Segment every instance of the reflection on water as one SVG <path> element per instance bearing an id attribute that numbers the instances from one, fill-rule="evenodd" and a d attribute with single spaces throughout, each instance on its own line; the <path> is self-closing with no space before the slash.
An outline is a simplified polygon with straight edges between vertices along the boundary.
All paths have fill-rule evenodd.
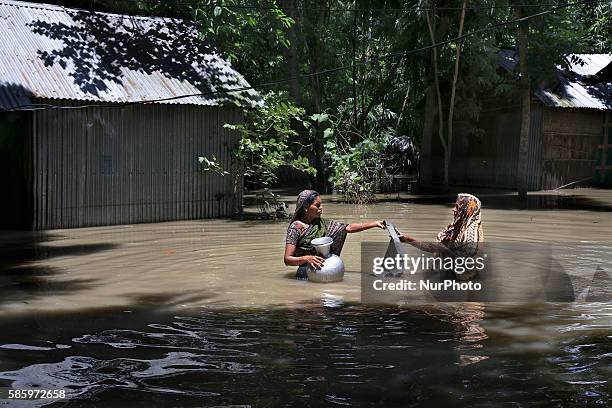
<path id="1" fill-rule="evenodd" d="M 70 399 L 63 406 L 147 406 L 154 405 L 207 406 L 327 406 L 331 405 L 392 406 L 420 405 L 487 406 L 491 403 L 515 405 L 532 404 L 572 406 L 609 404 L 612 352 L 610 341 L 612 307 L 600 304 L 540 305 L 509 307 L 467 303 L 417 309 L 344 304 L 336 298 L 327 296 L 317 303 L 297 305 L 291 308 L 202 310 L 180 315 L 137 311 L 128 314 L 115 310 L 106 310 L 87 315 L 54 316 L 10 322 L 10 326 L 25 331 L 2 335 L 0 387 L 64 389 Z M 21 347 L 3 340 L 26 338 L 33 328 L 37 329 L 31 344 Z M 21 406 L 43 406 L 45 401 L 20 401 Z"/>

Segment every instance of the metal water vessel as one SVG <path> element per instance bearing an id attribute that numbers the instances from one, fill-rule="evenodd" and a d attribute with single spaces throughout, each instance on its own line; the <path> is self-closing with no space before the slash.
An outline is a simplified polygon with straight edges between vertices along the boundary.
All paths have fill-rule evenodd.
<path id="1" fill-rule="evenodd" d="M 308 280 L 315 282 L 323 282 L 325 283 L 342 281 L 343 279 L 345 268 L 342 259 L 338 256 L 330 253 L 331 246 L 334 240 L 330 237 L 322 237 L 311 240 L 311 243 L 317 252 L 317 254 L 325 259 L 323 266 L 319 269 L 315 269 L 309 266 L 307 272 Z"/>

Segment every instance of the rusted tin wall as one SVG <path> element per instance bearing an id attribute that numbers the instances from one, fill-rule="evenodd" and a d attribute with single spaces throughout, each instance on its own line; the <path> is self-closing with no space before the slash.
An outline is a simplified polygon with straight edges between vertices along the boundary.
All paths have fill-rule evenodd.
<path id="1" fill-rule="evenodd" d="M 473 125 L 467 126 L 457 126 L 457 133 L 454 139 L 450 178 L 452 184 L 473 187 L 498 188 L 515 188 L 518 151 L 518 135 L 520 131 L 520 113 L 515 109 L 505 109 L 482 113 L 478 126 L 482 133 L 478 136 L 471 134 Z"/>
<path id="2" fill-rule="evenodd" d="M 495 130 L 493 135 L 488 134 L 486 137 L 493 137 L 496 141 L 496 150 L 494 158 L 494 182 L 486 187 L 516 189 L 516 182 L 518 162 L 519 145 L 519 141 L 521 122 L 520 109 L 513 109 L 513 110 L 501 112 L 493 116 L 495 123 Z"/>
<path id="3" fill-rule="evenodd" d="M 541 185 L 541 189 L 553 189 L 572 182 L 593 177 L 595 170 L 595 158 L 598 141 L 601 135 L 605 112 L 592 109 L 578 109 L 544 108 L 543 117 L 543 155 Z"/>
<path id="4" fill-rule="evenodd" d="M 468 135 L 470 127 L 458 127 L 457 136 L 454 140 L 452 165 L 451 170 L 451 180 L 452 184 L 477 187 L 511 189 L 515 189 L 517 185 L 517 177 L 520 129 L 521 124 L 520 107 L 509 109 L 494 110 L 489 113 L 485 112 L 481 115 L 479 126 L 482 131 L 482 135 L 478 137 Z M 528 189 L 535 190 L 540 189 L 541 167 L 543 150 L 542 145 L 542 104 L 532 103 L 528 152 Z"/>
<path id="5" fill-rule="evenodd" d="M 612 187 L 612 110 L 605 111 L 605 121 L 603 124 L 599 139 L 597 154 L 596 170 L 593 184 L 599 187 L 609 188 Z"/>
<path id="6" fill-rule="evenodd" d="M 541 189 L 542 162 L 543 154 L 543 105 L 539 103 L 532 103 L 531 109 L 530 128 L 528 147 L 527 184 L 530 191 Z"/>
<path id="7" fill-rule="evenodd" d="M 238 108 L 183 105 L 155 105 L 151 104 L 120 107 L 91 107 L 84 109 L 54 109 L 35 111 L 32 146 L 34 212 L 33 229 L 68 228 L 90 226 L 220 217 L 231 216 L 235 199 L 241 201 L 240 193 L 234 197 L 231 177 L 211 173 L 204 175 L 199 171 L 198 155 L 216 156 L 224 168 L 231 167 L 230 151 L 239 137 L 223 127 L 223 123 L 242 121 L 242 113 Z M 80 102 L 62 101 L 62 105 L 79 106 Z M 45 99 L 44 103 L 54 103 Z"/>

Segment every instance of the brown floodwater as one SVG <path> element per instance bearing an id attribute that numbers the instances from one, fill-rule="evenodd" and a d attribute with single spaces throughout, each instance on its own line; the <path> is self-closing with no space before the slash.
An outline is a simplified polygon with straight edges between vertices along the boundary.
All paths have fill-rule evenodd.
<path id="1" fill-rule="evenodd" d="M 374 230 L 349 235 L 341 255 L 346 267 L 344 282 L 319 284 L 294 279 L 295 268 L 282 265 L 286 221 L 242 220 L 198 220 L 189 221 L 45 231 L 40 233 L 6 232 L 0 238 L 1 274 L 0 389 L 46 388 L 66 390 L 69 399 L 57 403 L 63 406 L 305 406 L 356 405 L 393 406 L 446 404 L 474 406 L 539 404 L 545 406 L 610 405 L 612 364 L 612 303 L 589 301 L 576 292 L 577 301 L 566 303 L 532 302 L 528 304 L 458 303 L 418 307 L 370 304 L 361 300 L 361 245 L 365 242 L 388 242 L 386 231 Z M 552 244 L 552 256 L 571 277 L 588 285 L 597 269 L 611 276 L 609 246 L 612 227 L 612 191 L 587 189 L 535 194 L 522 203 L 513 194 L 482 193 L 484 234 L 487 241 Z M 343 204 L 323 196 L 324 216 L 347 222 L 386 219 L 420 240 L 431 240 L 451 219 L 452 197 L 419 196 L 381 197 L 378 202 L 362 206 Z M 20 401 L 22 406 L 42 406 L 53 401 Z"/>
<path id="2" fill-rule="evenodd" d="M 243 221 L 219 219 L 45 231 L 41 233 L 6 234 L 2 253 L 13 271 L 3 278 L 9 287 L 0 304 L 3 315 L 42 311 L 62 311 L 86 308 L 125 306 L 147 302 L 160 306 L 183 308 L 202 306 L 242 306 L 292 305 L 334 295 L 345 302 L 360 302 L 361 242 L 388 242 L 387 231 L 377 229 L 348 235 L 342 254 L 347 271 L 343 282 L 327 285 L 318 285 L 293 279 L 295 268 L 284 266 L 282 259 L 287 221 Z M 573 201 L 565 195 L 542 195 L 525 204 L 519 203 L 514 195 L 481 195 L 485 240 L 498 242 L 536 242 L 565 243 L 570 246 L 591 242 L 609 242 L 612 235 L 612 190 L 580 190 L 582 194 L 574 192 Z M 440 229 L 452 220 L 452 200 L 437 197 L 386 201 L 361 207 L 332 202 L 324 197 L 324 216 L 346 222 L 385 219 L 391 221 L 401 230 L 423 240 L 432 240 Z M 565 253 L 560 253 L 557 258 L 566 263 L 574 261 Z M 521 205 L 528 208 L 516 209 Z"/>

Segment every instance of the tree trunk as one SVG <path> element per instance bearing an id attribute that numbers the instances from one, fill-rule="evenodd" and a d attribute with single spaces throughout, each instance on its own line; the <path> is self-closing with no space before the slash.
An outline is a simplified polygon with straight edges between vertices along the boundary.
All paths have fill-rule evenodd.
<path id="1" fill-rule="evenodd" d="M 439 81 L 439 77 L 437 55 L 438 57 L 437 47 L 434 47 L 432 51 L 433 73 L 436 95 L 438 111 L 438 135 L 443 148 L 444 158 L 444 181 L 445 189 L 447 189 L 448 183 L 448 170 L 447 166 L 448 164 L 446 159 L 448 154 L 448 148 L 444 135 L 443 101 L 442 101 Z M 430 18 L 429 11 L 426 14 L 426 18 L 432 44 L 436 44 L 435 27 L 435 11 L 431 13 L 434 15 Z"/>
<path id="2" fill-rule="evenodd" d="M 310 29 L 310 41 L 307 42 L 309 61 L 309 70 L 312 75 L 323 68 L 321 62 L 321 55 L 323 55 L 325 25 L 325 17 L 327 5 L 327 0 L 320 0 L 316 2 L 318 9 L 314 23 Z M 322 109 L 322 97 L 320 76 L 311 76 L 311 93 L 312 97 L 311 101 L 312 111 L 318 114 Z"/>
<path id="3" fill-rule="evenodd" d="M 433 48 L 428 58 L 424 60 L 425 74 L 425 106 L 423 122 L 423 129 L 420 150 L 419 177 L 419 181 L 420 187 L 426 190 L 431 189 L 433 176 L 432 149 L 432 141 L 434 129 L 436 112 L 436 92 L 434 76 L 433 59 Z M 443 14 L 437 27 L 435 33 L 435 38 L 443 38 L 448 31 L 450 20 L 448 14 Z M 428 5 L 433 8 L 436 5 L 434 0 Z"/>
<path id="4" fill-rule="evenodd" d="M 289 91 L 291 97 L 299 107 L 301 104 L 301 100 L 299 74 L 298 64 L 296 27 L 297 23 L 295 3 L 295 0 L 281 0 L 280 5 L 286 15 L 292 18 L 296 22 L 290 27 L 285 29 L 285 34 L 290 43 L 288 48 L 283 48 L 284 59 L 286 63 L 287 73 L 289 78 L 293 78 L 289 83 Z"/>
<path id="5" fill-rule="evenodd" d="M 430 74 L 426 76 L 426 81 L 428 85 L 425 91 L 425 109 L 423 123 L 423 127 L 420 151 L 419 176 L 419 183 L 422 189 L 428 190 L 431 189 L 432 183 L 432 159 L 431 155 L 432 147 L 432 140 L 435 117 L 435 91 L 433 85 L 433 79 Z"/>
<path id="6" fill-rule="evenodd" d="M 398 132 L 399 132 L 400 127 L 402 119 L 403 119 L 403 115 L 408 104 L 410 92 L 410 83 L 408 83 L 406 89 L 406 93 L 403 102 L 402 107 L 399 113 L 398 117 L 394 131 L 394 136 L 399 136 Z"/>
<path id="7" fill-rule="evenodd" d="M 519 64 L 519 69 L 520 77 L 519 84 L 521 99 L 521 123 L 517 175 L 517 184 L 518 194 L 520 199 L 526 199 L 528 185 L 527 181 L 528 177 L 528 148 L 531 114 L 530 109 L 531 99 L 530 84 L 528 70 L 528 58 L 527 54 L 528 42 L 527 38 L 528 30 L 528 22 L 519 23 L 518 32 Z M 516 7 L 517 18 L 523 18 L 524 15 L 522 7 Z"/>
<path id="8" fill-rule="evenodd" d="M 360 79 L 361 87 L 361 94 L 360 98 L 361 108 L 361 119 L 359 122 L 360 126 L 356 129 L 361 133 L 362 137 L 365 137 L 367 130 L 367 121 L 365 117 L 367 91 L 366 86 L 368 71 L 367 66 L 362 66 L 364 67 L 360 70 L 362 74 Z M 361 31 L 362 35 L 361 42 L 361 61 L 365 61 L 368 59 L 369 39 L 366 33 L 368 33 L 370 25 L 367 16 L 367 9 L 361 13 Z"/>
<path id="9" fill-rule="evenodd" d="M 357 91 L 356 82 L 357 78 L 356 63 L 356 48 L 357 26 L 357 11 L 353 9 L 353 24 L 352 47 L 352 83 L 353 105 L 353 122 L 356 127 L 357 119 Z M 354 2 L 353 6 L 356 10 L 356 2 Z"/>
<path id="10" fill-rule="evenodd" d="M 461 52 L 462 41 L 456 44 L 456 56 L 450 101 L 449 102 L 448 131 L 448 148 L 446 151 L 444 168 L 445 172 L 444 177 L 444 189 L 449 190 L 449 170 L 452 153 L 453 139 L 453 122 L 456 87 L 458 77 Z M 463 29 L 467 4 L 467 0 L 464 0 L 463 3 L 460 21 L 458 36 L 461 37 L 463 33 Z"/>

